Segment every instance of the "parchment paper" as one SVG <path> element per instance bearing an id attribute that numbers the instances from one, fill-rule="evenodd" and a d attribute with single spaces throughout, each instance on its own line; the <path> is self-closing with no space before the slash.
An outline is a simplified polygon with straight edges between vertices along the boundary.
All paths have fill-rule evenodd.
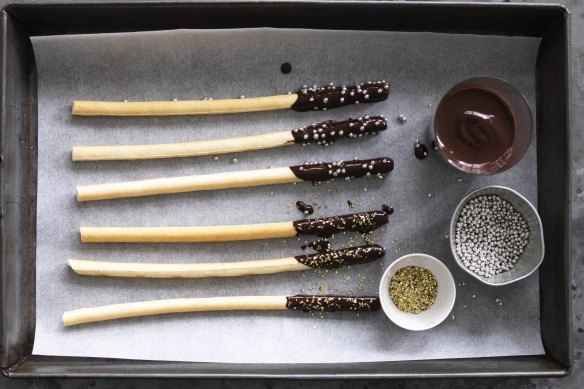
<path id="1" fill-rule="evenodd" d="M 449 251 L 447 235 L 451 214 L 464 194 L 485 184 L 509 185 L 536 203 L 536 170 L 535 137 L 524 160 L 506 173 L 488 177 L 465 176 L 432 156 L 422 161 L 415 159 L 412 148 L 417 138 L 429 144 L 427 133 L 438 99 L 455 83 L 471 76 L 490 75 L 507 79 L 526 96 L 533 110 L 537 39 L 409 33 L 253 29 L 247 30 L 177 31 L 99 35 L 34 37 L 33 41 L 38 69 L 39 119 L 36 334 L 33 354 L 189 361 L 254 362 L 350 362 L 540 354 L 543 350 L 540 336 L 537 273 L 520 282 L 499 288 L 482 285 L 457 267 Z M 80 244 L 78 230 L 80 226 L 195 226 L 286 221 L 303 218 L 293 205 L 298 199 L 316 205 L 317 215 L 332 215 L 379 208 L 384 202 L 396 208 L 389 225 L 372 236 L 388 250 L 383 261 L 321 274 L 313 271 L 239 278 L 181 280 L 118 279 L 77 276 L 66 265 L 67 258 L 173 263 L 276 258 L 299 254 L 306 238 L 211 244 Z M 381 311 L 369 314 L 339 313 L 322 316 L 289 311 L 194 313 L 121 320 L 64 328 L 61 319 L 64 310 L 126 302 L 186 297 L 312 293 L 376 294 L 382 270 L 399 256 L 421 251 L 440 258 L 451 270 L 457 284 L 457 302 L 450 318 L 436 328 L 422 332 L 408 332 L 391 323 Z M 389 101 L 322 112 L 297 113 L 292 110 L 217 116 L 143 118 L 72 117 L 71 104 L 74 99 L 117 100 L 162 100 L 274 95 L 297 90 L 302 84 L 353 83 L 381 79 L 392 81 Z M 393 156 L 397 168 L 383 180 L 376 178 L 327 183 L 312 187 L 310 183 L 160 196 L 77 204 L 74 194 L 75 185 L 285 166 L 312 160 L 333 160 L 382 156 Z M 328 148 L 295 146 L 265 151 L 210 157 L 132 162 L 72 163 L 70 154 L 72 145 L 158 143 L 215 139 L 284 130 L 318 121 L 366 114 L 385 114 L 391 129 L 375 137 L 340 141 Z M 288 75 L 281 74 L 279 65 L 288 61 L 294 70 Z M 394 119 L 401 113 L 408 118 L 404 125 Z M 334 242 L 336 247 L 347 243 L 348 236 Z M 349 211 L 347 199 L 356 206 Z"/>

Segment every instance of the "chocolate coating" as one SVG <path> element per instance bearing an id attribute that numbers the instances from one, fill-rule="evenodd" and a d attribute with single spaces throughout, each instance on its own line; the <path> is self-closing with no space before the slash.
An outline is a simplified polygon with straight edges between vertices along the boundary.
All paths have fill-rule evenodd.
<path id="1" fill-rule="evenodd" d="M 295 259 L 300 263 L 315 269 L 333 269 L 355 264 L 369 263 L 384 256 L 385 252 L 383 247 L 379 245 L 365 245 L 337 250 L 333 250 L 322 253 L 304 255 L 296 256 Z"/>
<path id="2" fill-rule="evenodd" d="M 378 297 L 371 296 L 357 297 L 330 295 L 295 295 L 293 296 L 287 296 L 286 308 L 293 310 L 301 310 L 305 312 L 318 311 L 325 312 L 348 311 L 366 312 L 380 310 L 380 301 Z"/>
<path id="3" fill-rule="evenodd" d="M 350 118 L 342 121 L 329 120 L 318 124 L 314 123 L 313 124 L 292 130 L 292 134 L 296 143 L 300 143 L 304 145 L 312 144 L 316 144 L 324 146 L 328 146 L 341 137 L 350 138 L 362 137 L 364 135 L 376 134 L 380 131 L 387 130 L 387 122 L 383 116 L 371 116 L 365 115 L 355 119 Z"/>
<path id="4" fill-rule="evenodd" d="M 341 107 L 345 105 L 376 102 L 386 100 L 389 94 L 389 83 L 382 81 L 368 82 L 353 86 L 335 86 L 331 84 L 324 87 L 303 87 L 298 93 L 297 101 L 290 107 L 294 110 L 301 112 L 317 110 L 324 110 Z"/>
<path id="5" fill-rule="evenodd" d="M 325 181 L 342 177 L 348 179 L 361 177 L 384 173 L 392 171 L 394 167 L 394 163 L 392 159 L 388 157 L 381 157 L 372 159 L 332 162 L 307 162 L 300 166 L 289 166 L 293 173 L 299 178 L 306 181 Z"/>
<path id="6" fill-rule="evenodd" d="M 389 215 L 383 211 L 371 211 L 369 212 L 357 213 L 338 216 L 310 219 L 305 219 L 294 221 L 293 226 L 298 235 L 307 235 L 330 236 L 339 232 L 348 231 L 352 231 L 362 233 L 366 233 L 375 230 L 388 223 Z"/>
<path id="7" fill-rule="evenodd" d="M 327 252 L 331 250 L 331 242 L 325 239 L 320 239 L 315 241 L 311 242 L 306 245 L 301 246 L 302 250 L 304 250 L 309 247 L 318 252 L 319 253 L 323 253 Z"/>

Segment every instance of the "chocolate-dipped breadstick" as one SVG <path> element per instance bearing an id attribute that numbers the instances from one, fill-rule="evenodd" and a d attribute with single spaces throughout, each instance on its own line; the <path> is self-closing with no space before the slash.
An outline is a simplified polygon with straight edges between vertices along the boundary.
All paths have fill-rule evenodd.
<path id="1" fill-rule="evenodd" d="M 127 182 L 80 186 L 76 187 L 77 200 L 78 202 L 119 198 L 123 198 L 186 192 L 247 187 L 308 181 L 325 181 L 337 178 L 356 178 L 389 172 L 393 170 L 394 164 L 392 159 L 388 157 L 382 157 L 373 159 L 331 162 L 324 162 L 306 163 L 302 165 L 280 168 L 222 173 L 166 178 Z"/>
<path id="2" fill-rule="evenodd" d="M 389 214 L 381 210 L 337 216 L 300 220 L 287 222 L 258 224 L 193 227 L 80 227 L 80 233 L 81 241 L 89 243 L 102 242 L 151 243 L 221 242 L 226 241 L 253 240 L 273 238 L 285 238 L 304 235 L 330 236 L 340 232 L 347 231 L 365 233 L 375 230 L 388 223 Z"/>
<path id="3" fill-rule="evenodd" d="M 166 101 L 134 102 L 90 101 L 73 101 L 72 115 L 91 116 L 160 116 L 217 114 L 264 111 L 286 109 L 292 109 L 299 112 L 331 109 L 353 104 L 376 102 L 386 100 L 389 94 L 389 83 L 382 81 L 375 81 L 352 86 L 335 86 L 331 84 L 323 87 L 304 87 L 296 93 L 290 94 L 264 97 L 214 100 Z"/>
<path id="4" fill-rule="evenodd" d="M 321 312 L 335 312 L 339 311 L 366 312 L 377 311 L 380 307 L 379 298 L 374 296 L 364 296 L 360 297 L 331 295 L 295 295 L 291 296 L 252 296 L 192 298 L 146 301 L 73 310 L 63 313 L 63 325 L 67 326 L 116 319 L 174 313 L 213 311 L 248 310 L 298 310 L 306 312 L 316 311 Z"/>
<path id="5" fill-rule="evenodd" d="M 316 253 L 276 259 L 217 263 L 174 264 L 105 262 L 87 260 L 69 259 L 69 265 L 75 273 L 83 275 L 144 278 L 190 278 L 229 277 L 299 271 L 311 269 L 333 269 L 345 266 L 369 263 L 384 256 L 384 247 L 377 245 L 366 245 L 336 250 L 332 250 L 322 253 Z"/>
<path id="6" fill-rule="evenodd" d="M 217 140 L 166 144 L 112 146 L 74 146 L 72 152 L 72 161 L 123 160 L 132 160 L 187 157 L 212 155 L 266 149 L 296 144 L 328 146 L 340 138 L 357 138 L 364 135 L 375 134 L 388 128 L 384 116 L 365 116 L 354 119 L 350 118 L 342 121 L 329 120 L 321 123 L 316 123 L 291 130 L 251 136 Z"/>

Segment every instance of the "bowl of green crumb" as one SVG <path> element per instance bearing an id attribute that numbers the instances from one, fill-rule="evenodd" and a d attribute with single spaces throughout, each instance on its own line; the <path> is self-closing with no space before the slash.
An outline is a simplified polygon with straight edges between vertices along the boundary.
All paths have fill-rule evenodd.
<path id="1" fill-rule="evenodd" d="M 384 312 L 393 323 L 405 329 L 416 331 L 426 330 L 435 327 L 448 317 L 454 305 L 456 294 L 455 282 L 448 268 L 438 259 L 429 255 L 420 253 L 414 253 L 399 258 L 390 265 L 384 273 L 381 279 L 379 293 L 381 305 Z"/>

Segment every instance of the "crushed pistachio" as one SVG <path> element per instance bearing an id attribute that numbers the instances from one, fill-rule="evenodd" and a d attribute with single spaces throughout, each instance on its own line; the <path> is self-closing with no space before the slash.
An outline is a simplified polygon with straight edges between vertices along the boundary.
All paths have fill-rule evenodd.
<path id="1" fill-rule="evenodd" d="M 430 308 L 434 303 L 437 297 L 438 285 L 436 279 L 430 271 L 424 268 L 416 266 L 410 266 L 399 269 L 391 279 L 389 291 L 392 300 L 399 310 L 406 312 L 418 314 Z"/>

